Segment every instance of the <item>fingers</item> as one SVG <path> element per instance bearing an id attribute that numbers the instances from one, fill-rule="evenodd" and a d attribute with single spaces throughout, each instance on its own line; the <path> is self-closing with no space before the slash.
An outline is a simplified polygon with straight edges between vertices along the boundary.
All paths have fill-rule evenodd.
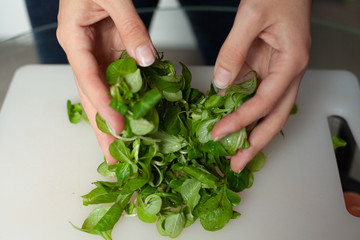
<path id="1" fill-rule="evenodd" d="M 109 151 L 109 148 L 110 144 L 116 139 L 112 135 L 106 134 L 100 131 L 97 126 L 95 118 L 97 113 L 97 112 L 96 108 L 92 105 L 90 101 L 82 91 L 80 89 L 79 94 L 83 107 L 89 119 L 91 125 L 94 131 L 98 141 L 99 145 L 103 152 L 106 160 L 108 164 L 113 164 L 117 162 L 117 160 L 112 157 Z M 121 119 L 123 121 L 121 116 L 120 120 Z"/>
<path id="2" fill-rule="evenodd" d="M 291 72 L 282 71 L 284 72 L 273 71 L 269 74 L 260 84 L 254 97 L 253 97 L 240 106 L 236 111 L 228 115 L 219 121 L 214 127 L 212 131 L 212 136 L 214 140 L 220 139 L 229 134 L 249 125 L 269 113 L 285 91 L 289 85 L 289 83 L 294 77 Z"/>
<path id="3" fill-rule="evenodd" d="M 293 105 L 300 80 L 308 63 L 309 35 L 309 16 L 310 10 L 308 1 L 265 1 L 251 1 L 243 0 L 239 6 L 237 15 L 231 31 L 219 53 L 214 70 L 214 81 L 216 86 L 220 88 L 226 88 L 237 79 L 248 63 L 252 69 L 257 71 L 262 80 L 254 97 L 244 103 L 233 113 L 225 117 L 216 124 L 212 131 L 212 139 L 217 140 L 250 124 L 264 117 L 260 124 L 253 131 L 249 139 L 251 145 L 248 149 L 239 151 L 233 158 L 232 163 L 233 170 L 240 170 L 254 157 L 257 152 L 265 146 L 284 124 Z"/>
<path id="4" fill-rule="evenodd" d="M 243 65 L 247 56 L 248 51 L 252 43 L 259 33 L 265 26 L 259 14 L 251 8 L 246 6 L 250 4 L 244 5 L 240 4 L 233 26 L 227 38 L 221 48 L 216 61 L 214 69 L 214 82 L 217 87 L 222 89 L 228 87 L 234 80 L 238 76 L 239 72 Z"/>
<path id="5" fill-rule="evenodd" d="M 120 35 L 122 41 L 129 55 L 135 59 L 139 65 L 145 67 L 151 65 L 155 60 L 155 51 L 149 35 L 146 28 L 138 14 L 131 0 L 123 0 L 119 1 L 113 0 L 94 0 L 107 11 L 114 22 Z"/>
<path id="6" fill-rule="evenodd" d="M 240 149 L 231 159 L 231 167 L 234 172 L 240 172 L 246 165 L 250 160 L 254 158 L 257 153 L 267 145 L 276 134 L 278 134 L 287 120 L 290 112 L 295 102 L 300 82 L 302 76 L 299 76 L 293 81 L 271 113 L 266 116 L 256 127 L 251 133 L 248 140 L 250 144 L 249 148 L 245 149 Z"/>
<path id="7" fill-rule="evenodd" d="M 215 140 L 221 139 L 225 136 L 251 124 L 271 112 L 273 108 L 282 98 L 282 96 L 292 81 L 303 75 L 308 61 L 305 52 L 301 49 L 293 52 L 292 50 L 288 52 L 269 48 L 268 50 L 258 51 L 257 54 L 266 59 L 269 54 L 272 58 L 262 64 L 257 64 L 264 59 L 255 59 L 258 61 L 253 65 L 256 65 L 256 69 L 268 69 L 266 70 L 260 70 L 261 75 L 264 77 L 258 87 L 256 94 L 242 105 L 233 113 L 226 116 L 215 125 L 212 131 L 212 138 Z M 261 50 L 266 49 L 263 47 L 259 47 L 255 50 Z M 264 41 L 262 45 L 267 45 Z"/>
<path id="8" fill-rule="evenodd" d="M 124 123 L 123 116 L 118 112 L 110 107 L 111 98 L 108 93 L 108 88 L 105 82 L 103 74 L 99 68 L 96 60 L 92 53 L 85 49 L 77 49 L 79 50 L 70 51 L 69 57 L 69 61 L 73 69 L 78 90 L 79 94 L 85 96 L 87 100 L 91 105 L 118 135 L 124 128 Z"/>
<path id="9" fill-rule="evenodd" d="M 106 12 L 99 6 L 89 1 L 74 1 L 60 0 L 59 17 L 59 23 L 57 31 L 57 36 L 61 45 L 64 49 L 66 53 L 74 74 L 79 93 L 81 92 L 87 98 L 90 103 L 105 120 L 112 127 L 116 133 L 120 133 L 124 128 L 121 114 L 108 106 L 111 100 L 108 94 L 108 88 L 104 80 L 104 74 L 99 67 L 103 59 L 96 59 L 94 54 L 95 48 L 106 49 L 106 47 L 98 46 L 94 46 L 96 36 L 92 30 L 87 24 L 93 24 L 95 20 L 99 21 L 105 17 Z"/>
<path id="10" fill-rule="evenodd" d="M 114 140 L 112 136 L 104 134 L 97 129 L 95 118 L 97 111 L 117 134 L 118 134 L 124 129 L 124 120 L 121 114 L 109 107 L 111 99 L 108 93 L 108 87 L 104 79 L 104 72 L 100 69 L 101 65 L 109 63 L 113 57 L 106 54 L 111 48 L 118 47 L 120 41 L 124 45 L 130 56 L 134 57 L 139 65 L 144 66 L 149 66 L 155 61 L 155 52 L 149 36 L 145 27 L 138 15 L 131 1 L 127 0 L 118 1 L 114 0 L 96 0 L 92 1 L 84 0 L 73 1 L 67 0 L 61 0 L 59 9 L 57 37 L 61 45 L 64 49 L 74 73 L 78 90 L 92 126 L 96 134 L 97 138 L 106 158 L 110 163 L 116 161 L 109 155 L 108 148 L 110 143 Z M 104 21 L 109 15 L 117 27 L 112 24 L 106 25 Z M 108 23 L 112 21 L 105 21 Z"/>

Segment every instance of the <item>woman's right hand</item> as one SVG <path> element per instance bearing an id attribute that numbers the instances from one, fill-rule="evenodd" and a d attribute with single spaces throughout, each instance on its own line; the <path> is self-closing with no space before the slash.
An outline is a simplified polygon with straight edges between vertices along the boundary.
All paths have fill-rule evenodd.
<path id="1" fill-rule="evenodd" d="M 87 115 L 94 130 L 100 146 L 108 163 L 115 163 L 116 161 L 109 153 L 109 146 L 114 140 L 113 136 L 103 133 L 98 129 L 95 120 L 96 113 L 98 113 L 118 135 L 124 129 L 124 120 L 121 114 L 109 106 L 111 99 L 108 93 L 109 89 L 104 78 L 106 68 L 110 63 L 118 58 L 120 54 L 118 50 L 126 49 L 129 55 L 135 59 L 138 65 L 143 66 L 149 66 L 155 61 L 155 51 L 146 28 L 139 16 L 131 0 L 60 0 L 58 19 L 57 37 L 60 44 L 66 53 L 68 59 L 73 71 L 76 83 L 82 104 Z"/>

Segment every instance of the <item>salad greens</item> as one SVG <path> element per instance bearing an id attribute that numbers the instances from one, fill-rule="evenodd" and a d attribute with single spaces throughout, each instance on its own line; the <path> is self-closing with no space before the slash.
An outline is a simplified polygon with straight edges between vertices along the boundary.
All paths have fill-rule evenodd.
<path id="1" fill-rule="evenodd" d="M 67 103 L 67 110 L 69 121 L 74 124 L 76 124 L 80 122 L 83 118 L 86 122 L 90 122 L 89 121 L 85 112 L 82 107 L 81 104 L 77 103 L 78 104 L 72 104 L 70 100 L 68 100 Z"/>
<path id="2" fill-rule="evenodd" d="M 257 74 L 253 71 L 247 73 L 252 75 L 251 79 L 240 84 L 234 84 L 226 90 L 224 96 L 220 96 L 212 85 L 205 94 L 191 87 L 191 74 L 188 68 L 181 62 L 182 70 L 180 75 L 176 74 L 173 64 L 158 54 L 156 61 L 150 67 L 138 67 L 135 61 L 124 51 L 119 59 L 109 65 L 106 72 L 106 79 L 110 87 L 111 107 L 123 114 L 126 127 L 120 135 L 115 134 L 100 115 L 96 115 L 97 126 L 102 132 L 113 135 L 116 139 L 109 147 L 110 154 L 119 162 L 112 165 L 102 162 L 96 171 L 109 180 L 93 182 L 95 188 L 87 194 L 82 196 L 84 205 L 104 204 L 92 211 L 81 227 L 74 227 L 87 233 L 100 235 L 105 239 L 111 239 L 111 233 L 115 224 L 123 214 L 137 215 L 140 220 L 149 223 L 156 223 L 157 230 L 161 235 L 173 238 L 179 236 L 184 228 L 189 227 L 198 219 L 203 227 L 210 232 L 222 229 L 230 220 L 241 216 L 234 208 L 239 205 L 241 198 L 237 193 L 252 186 L 254 179 L 253 173 L 261 169 L 265 162 L 265 155 L 260 151 L 239 174 L 230 169 L 230 160 L 225 156 L 231 156 L 238 150 L 250 146 L 247 137 L 252 128 L 244 128 L 218 141 L 212 141 L 211 131 L 216 122 L 234 111 L 242 104 L 254 95 L 257 87 Z M 80 105 L 72 105 L 69 101 L 68 106 L 69 120 L 74 123 L 81 121 L 82 111 Z"/>
<path id="3" fill-rule="evenodd" d="M 347 144 L 347 142 L 343 139 L 338 136 L 334 135 L 332 137 L 333 149 L 335 150 L 340 147 L 345 147 Z"/>

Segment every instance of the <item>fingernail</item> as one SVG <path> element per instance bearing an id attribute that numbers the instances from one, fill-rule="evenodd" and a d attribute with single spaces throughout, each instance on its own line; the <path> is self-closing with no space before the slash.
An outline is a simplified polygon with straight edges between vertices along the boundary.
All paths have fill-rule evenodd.
<path id="1" fill-rule="evenodd" d="M 239 175 L 243 170 L 244 168 L 240 168 L 238 171 Z"/>
<path id="2" fill-rule="evenodd" d="M 231 73 L 225 69 L 221 67 L 220 67 L 216 70 L 214 78 L 214 82 L 217 87 L 221 89 L 225 88 L 229 86 L 231 82 Z"/>
<path id="3" fill-rule="evenodd" d="M 116 129 L 112 127 L 113 125 L 108 122 L 106 122 L 108 128 L 111 133 L 117 135 L 118 134 L 116 130 L 114 130 Z"/>
<path id="4" fill-rule="evenodd" d="M 217 136 L 212 140 L 217 141 L 225 137 L 227 135 L 220 135 L 218 136 Z"/>
<path id="5" fill-rule="evenodd" d="M 138 47 L 137 48 L 135 54 L 136 52 L 136 59 L 139 65 L 145 67 L 150 66 L 155 60 L 155 56 L 153 48 L 148 44 L 144 44 Z"/>

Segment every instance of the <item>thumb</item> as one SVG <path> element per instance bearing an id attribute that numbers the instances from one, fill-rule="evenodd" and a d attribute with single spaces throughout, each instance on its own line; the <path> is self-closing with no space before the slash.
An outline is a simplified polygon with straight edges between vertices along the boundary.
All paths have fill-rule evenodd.
<path id="1" fill-rule="evenodd" d="M 119 33 L 122 41 L 129 55 L 134 58 L 139 65 L 145 67 L 151 65 L 155 60 L 155 51 L 149 35 L 145 26 L 138 14 L 131 0 L 111 1 L 97 0 L 98 4 L 106 10 L 114 22 Z"/>
<path id="2" fill-rule="evenodd" d="M 243 66 L 247 56 L 250 47 L 257 36 L 262 29 L 262 24 L 260 16 L 252 10 L 250 12 L 249 8 L 243 7 L 240 3 L 233 26 L 229 34 L 221 48 L 216 61 L 214 69 L 214 82 L 217 87 L 221 89 L 226 88 L 231 85 L 238 75 Z"/>

